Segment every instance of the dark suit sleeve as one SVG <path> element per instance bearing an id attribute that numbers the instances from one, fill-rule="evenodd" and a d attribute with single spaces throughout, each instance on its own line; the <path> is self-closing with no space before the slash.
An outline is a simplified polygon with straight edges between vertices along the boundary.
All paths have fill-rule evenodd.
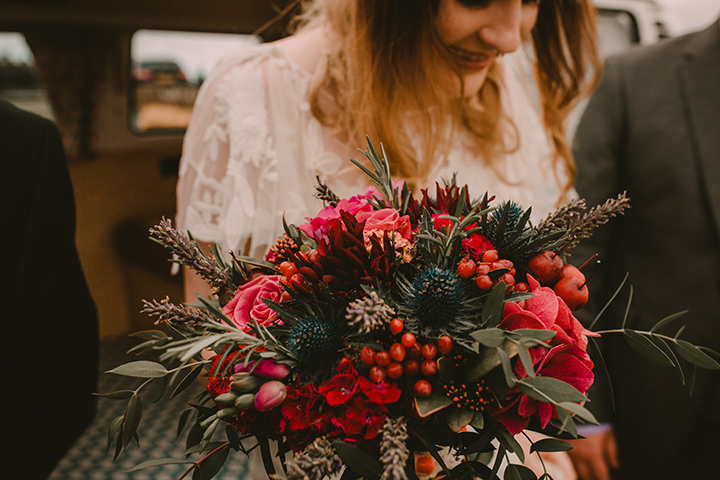
<path id="1" fill-rule="evenodd" d="M 578 168 L 576 187 L 580 197 L 586 199 L 589 207 L 603 203 L 609 198 L 615 197 L 623 191 L 622 159 L 626 128 L 624 108 L 625 104 L 621 66 L 617 59 L 611 58 L 606 63 L 600 83 L 591 97 L 578 126 L 573 144 L 573 150 Z M 589 283 L 590 300 L 587 306 L 577 312 L 577 316 L 588 327 L 622 282 L 622 278 L 613 275 L 616 270 L 612 264 L 616 238 L 615 232 L 619 229 L 623 218 L 616 218 L 599 228 L 591 238 L 584 241 L 572 254 L 572 263 L 580 265 L 597 252 L 600 263 Z M 602 361 L 598 353 L 591 350 L 590 354 L 596 362 L 595 372 L 596 376 L 595 384 L 590 391 L 590 410 L 602 421 L 609 421 L 611 417 L 611 394 L 603 372 Z M 593 330 L 619 326 L 619 322 L 615 325 L 606 325 L 608 321 L 616 321 L 603 314 Z"/>
<path id="2" fill-rule="evenodd" d="M 12 401 L 18 408 L 17 413 L 10 413 L 6 427 L 13 437 L 8 458 L 27 459 L 27 452 L 32 452 L 33 461 L 23 462 L 22 471 L 26 478 L 45 478 L 93 418 L 95 410 L 94 396 L 98 372 L 98 323 L 96 309 L 85 280 L 75 245 L 75 207 L 72 187 L 59 132 L 52 122 L 0 104 L 0 157 L 9 176 L 2 196 L 7 235 L 2 239 L 8 255 L 5 264 L 7 275 L 3 275 L 3 296 L 7 296 L 4 306 L 8 315 L 5 320 L 9 358 L 13 366 L 11 378 L 5 378 L 13 386 Z"/>

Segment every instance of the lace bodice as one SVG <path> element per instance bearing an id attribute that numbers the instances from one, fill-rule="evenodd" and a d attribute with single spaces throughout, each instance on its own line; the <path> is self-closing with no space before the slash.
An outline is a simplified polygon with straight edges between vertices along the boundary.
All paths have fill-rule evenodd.
<path id="1" fill-rule="evenodd" d="M 246 48 L 221 60 L 200 90 L 184 142 L 177 192 L 178 207 L 177 222 L 181 229 L 190 231 L 197 240 L 220 243 L 224 250 L 245 251 L 261 258 L 282 232 L 282 216 L 290 223 L 302 223 L 305 217 L 314 215 L 324 205 L 313 196 L 318 176 L 340 197 L 362 193 L 368 178 L 348 160 L 362 158 L 357 149 L 366 145 L 343 145 L 324 128 L 311 113 L 308 101 L 310 74 L 291 61 L 280 48 L 270 43 Z M 512 199 L 526 207 L 532 206 L 534 220 L 540 219 L 555 206 L 560 194 L 553 172 L 550 146 L 533 95 L 519 62 L 521 52 L 502 58 L 506 86 L 501 100 L 514 120 L 520 135 L 520 148 L 503 158 L 493 169 L 485 165 L 458 139 L 444 162 L 440 162 L 423 184 L 429 185 L 456 172 L 459 183 L 467 183 L 472 195 L 479 196 L 488 191 L 501 199 Z"/>

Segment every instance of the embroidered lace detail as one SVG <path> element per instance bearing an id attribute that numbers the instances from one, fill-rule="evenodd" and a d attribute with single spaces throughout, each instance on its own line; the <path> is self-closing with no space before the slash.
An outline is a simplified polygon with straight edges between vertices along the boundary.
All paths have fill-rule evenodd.
<path id="1" fill-rule="evenodd" d="M 290 223 L 302 223 L 304 218 L 315 214 L 323 205 L 313 197 L 317 175 L 342 197 L 358 194 L 367 184 L 367 178 L 347 159 L 359 157 L 356 146 L 343 145 L 328 133 L 312 115 L 307 101 L 310 75 L 287 58 L 282 50 L 272 45 L 262 45 L 248 48 L 224 59 L 218 64 L 200 90 L 184 143 L 177 193 L 178 205 L 177 224 L 202 241 L 219 243 L 223 249 L 262 257 L 275 239 L 283 233 L 280 219 L 284 217 Z M 479 196 L 488 191 L 501 199 L 513 199 L 527 206 L 533 205 L 534 219 L 541 218 L 554 207 L 559 195 L 550 162 L 552 151 L 543 126 L 535 92 L 523 79 L 523 71 L 512 55 L 504 57 L 507 80 L 503 99 L 520 132 L 520 148 L 499 162 L 497 171 L 487 166 L 466 147 L 461 133 L 448 155 L 448 162 L 441 162 L 425 180 L 426 184 L 458 174 L 461 182 L 467 183 L 474 195 Z"/>

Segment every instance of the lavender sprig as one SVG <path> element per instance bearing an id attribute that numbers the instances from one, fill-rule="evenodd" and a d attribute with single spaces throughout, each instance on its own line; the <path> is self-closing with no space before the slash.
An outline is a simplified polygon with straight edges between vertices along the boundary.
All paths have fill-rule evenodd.
<path id="1" fill-rule="evenodd" d="M 140 312 L 153 317 L 157 317 L 154 323 L 157 325 L 165 323 L 170 323 L 183 324 L 192 327 L 201 327 L 209 321 L 214 319 L 212 315 L 206 310 L 174 304 L 170 302 L 169 297 L 160 301 L 154 300 L 151 301 L 143 300 L 143 308 Z"/>
<path id="2" fill-rule="evenodd" d="M 217 291 L 222 291 L 227 287 L 230 279 L 229 269 L 223 260 L 215 255 L 207 256 L 200 248 L 195 240 L 188 234 L 182 233 L 173 226 L 171 220 L 163 218 L 160 223 L 150 229 L 150 239 L 168 249 L 174 256 L 173 262 L 190 267 L 204 279 Z"/>
<path id="3" fill-rule="evenodd" d="M 614 198 L 610 198 L 600 205 L 595 206 L 585 213 L 586 203 L 584 199 L 574 200 L 550 214 L 538 225 L 536 236 L 547 234 L 555 230 L 561 229 L 566 231 L 565 235 L 569 240 L 563 251 L 569 253 L 584 239 L 590 238 L 593 234 L 595 229 L 608 222 L 612 218 L 624 214 L 626 209 L 630 208 L 630 201 L 625 191 Z"/>

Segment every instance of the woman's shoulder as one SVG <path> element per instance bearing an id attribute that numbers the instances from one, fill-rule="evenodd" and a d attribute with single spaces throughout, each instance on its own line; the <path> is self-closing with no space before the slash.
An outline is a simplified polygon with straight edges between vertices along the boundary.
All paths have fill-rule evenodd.
<path id="1" fill-rule="evenodd" d="M 255 70 L 272 68 L 274 67 L 283 70 L 286 75 L 308 77 L 312 75 L 318 67 L 322 58 L 321 47 L 322 35 L 315 31 L 308 31 L 289 36 L 273 42 L 252 44 L 242 47 L 221 57 L 215 66 L 208 80 L 223 78 L 237 70 Z"/>

